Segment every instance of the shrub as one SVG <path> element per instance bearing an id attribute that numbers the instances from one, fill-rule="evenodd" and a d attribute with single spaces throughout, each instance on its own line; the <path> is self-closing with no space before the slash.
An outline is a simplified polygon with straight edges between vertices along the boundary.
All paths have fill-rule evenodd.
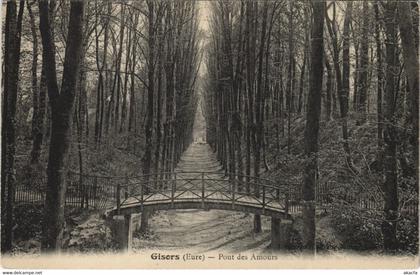
<path id="1" fill-rule="evenodd" d="M 300 233 L 297 229 L 293 228 L 292 229 L 290 232 L 289 247 L 287 248 L 291 250 L 299 251 L 301 250 L 303 246 L 302 242 L 302 238 Z"/>
<path id="2" fill-rule="evenodd" d="M 321 217 L 317 220 L 316 229 L 316 246 L 318 251 L 339 250 L 342 246 L 342 241 L 340 237 L 334 229 L 331 224 L 332 220 L 330 216 L 325 216 L 327 217 Z"/>
<path id="3" fill-rule="evenodd" d="M 347 205 L 346 206 L 338 205 L 333 208 L 332 217 L 332 227 L 342 236 L 343 244 L 343 248 L 348 249 L 352 249 L 360 251 L 377 249 L 382 246 L 382 242 L 381 223 L 382 217 L 378 211 L 368 211 L 355 208 Z"/>
<path id="4" fill-rule="evenodd" d="M 14 236 L 16 240 L 28 240 L 31 238 L 38 238 L 41 233 L 41 224 L 43 212 L 43 206 L 34 204 L 23 204 L 15 206 L 15 219 L 16 227 L 14 231 Z"/>
<path id="5" fill-rule="evenodd" d="M 419 242 L 418 227 L 418 216 L 413 216 L 411 217 L 402 217 L 398 224 L 397 231 L 397 238 L 399 242 L 400 246 L 400 251 L 404 253 L 408 253 L 417 255 L 418 253 Z"/>

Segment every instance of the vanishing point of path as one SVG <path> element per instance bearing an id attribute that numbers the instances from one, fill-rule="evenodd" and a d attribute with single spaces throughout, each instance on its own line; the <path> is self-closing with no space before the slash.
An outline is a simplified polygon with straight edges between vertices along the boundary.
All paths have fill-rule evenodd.
<path id="1" fill-rule="evenodd" d="M 253 215 L 237 212 L 218 210 L 169 210 L 156 212 L 149 220 L 150 234 L 146 235 L 141 238 L 133 237 L 133 250 L 138 251 L 157 250 L 161 251 L 178 249 L 187 249 L 192 252 L 227 251 L 232 252 L 261 251 L 269 245 L 270 241 L 270 225 L 269 218 L 262 216 L 263 224 L 263 232 L 259 234 L 253 234 Z M 220 165 L 208 144 L 193 143 L 184 153 L 175 171 L 180 172 L 195 171 L 222 172 Z"/>

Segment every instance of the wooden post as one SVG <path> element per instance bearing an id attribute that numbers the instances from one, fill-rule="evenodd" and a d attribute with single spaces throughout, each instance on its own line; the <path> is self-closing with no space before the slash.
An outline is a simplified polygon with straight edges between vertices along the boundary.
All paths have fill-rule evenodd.
<path id="1" fill-rule="evenodd" d="M 271 220 L 271 243 L 270 245 L 271 249 L 278 250 L 280 247 L 280 219 L 278 218 L 272 217 Z"/>
<path id="2" fill-rule="evenodd" d="M 148 231 L 149 225 L 148 221 L 149 215 L 149 209 L 146 207 L 144 207 L 142 211 L 141 216 L 140 232 L 142 233 L 146 233 Z"/>
<path id="3" fill-rule="evenodd" d="M 144 183 L 140 182 L 140 199 L 141 207 L 141 211 L 143 211 L 144 205 L 144 191 L 143 184 Z"/>
<path id="4" fill-rule="evenodd" d="M 234 209 L 235 203 L 235 191 L 236 187 L 235 189 L 236 182 L 237 181 L 233 180 L 232 185 L 232 209 Z"/>
<path id="5" fill-rule="evenodd" d="M 82 210 L 84 207 L 84 195 L 83 188 L 82 179 L 82 175 L 80 175 L 79 178 L 79 195 L 81 199 L 80 202 L 80 206 Z"/>
<path id="6" fill-rule="evenodd" d="M 178 174 L 174 173 L 174 192 L 176 192 L 177 177 L 177 175 Z"/>
<path id="7" fill-rule="evenodd" d="M 96 180 L 94 183 L 93 189 L 92 200 L 96 200 L 95 199 L 97 196 L 97 186 L 98 184 Z M 91 204 L 93 205 L 93 201 Z M 90 205 L 86 206 L 89 207 L 89 206 Z"/>
<path id="8" fill-rule="evenodd" d="M 123 248 L 129 251 L 132 249 L 133 226 L 132 225 L 132 215 L 125 215 L 124 217 L 125 233 L 127 240 L 126 246 Z"/>
<path id="9" fill-rule="evenodd" d="M 113 217 L 111 231 L 112 229 L 112 235 L 114 239 L 118 245 L 118 249 L 122 251 L 126 251 L 131 250 L 132 240 L 133 227 L 132 224 L 132 215 L 118 215 Z"/>
<path id="10" fill-rule="evenodd" d="M 287 250 L 290 246 L 290 235 L 292 228 L 292 221 L 290 220 L 281 220 L 280 222 L 280 226 L 279 231 L 280 229 L 279 248 L 281 249 Z"/>
<path id="11" fill-rule="evenodd" d="M 204 176 L 204 172 L 201 173 L 202 189 L 202 198 L 201 196 L 202 202 L 202 207 L 204 210 L 205 198 L 205 187 Z"/>
<path id="12" fill-rule="evenodd" d="M 96 175 L 94 178 L 94 186 L 97 186 L 98 181 L 98 177 Z M 86 196 L 86 207 L 89 208 L 88 196 Z"/>
<path id="13" fill-rule="evenodd" d="M 174 180 L 171 180 L 171 206 L 173 209 L 174 205 L 174 201 L 175 189 L 176 173 L 174 173 Z"/>
<path id="14" fill-rule="evenodd" d="M 278 218 L 272 217 L 271 222 L 271 248 L 277 250 L 285 250 L 289 248 L 290 246 L 290 235 L 292 227 L 292 221 L 290 220 L 282 220 Z"/>
<path id="15" fill-rule="evenodd" d="M 129 182 L 127 174 L 125 177 L 125 188 L 124 197 L 126 201 L 128 198 L 128 194 Z"/>
<path id="16" fill-rule="evenodd" d="M 262 193 L 262 204 L 263 214 L 265 211 L 265 203 L 266 205 L 265 200 L 266 202 L 265 197 L 265 185 L 263 185 L 262 188 L 263 188 Z"/>
<path id="17" fill-rule="evenodd" d="M 120 205 L 121 203 L 120 199 L 121 187 L 119 183 L 118 182 L 117 189 L 116 199 L 117 205 L 117 214 L 120 214 Z"/>

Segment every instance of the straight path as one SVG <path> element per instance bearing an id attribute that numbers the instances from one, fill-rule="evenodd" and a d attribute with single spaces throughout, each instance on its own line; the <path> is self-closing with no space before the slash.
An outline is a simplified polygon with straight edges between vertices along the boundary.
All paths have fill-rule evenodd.
<path id="1" fill-rule="evenodd" d="M 200 210 L 168 210 L 159 212 L 149 219 L 150 231 L 150 235 L 140 238 L 134 238 L 133 243 L 133 249 L 142 251 L 156 249 L 162 250 L 183 249 L 187 249 L 192 252 L 221 251 L 237 252 L 250 250 L 254 251 L 258 251 L 262 250 L 270 244 L 270 225 L 268 217 L 263 217 L 263 233 L 256 235 L 253 234 L 253 215 L 236 212 L 219 210 L 212 210 L 208 211 Z M 198 171 L 221 172 L 221 167 L 208 144 L 193 143 L 184 153 L 175 171 L 180 172 Z M 216 177 L 222 177 L 222 175 L 213 175 Z"/>

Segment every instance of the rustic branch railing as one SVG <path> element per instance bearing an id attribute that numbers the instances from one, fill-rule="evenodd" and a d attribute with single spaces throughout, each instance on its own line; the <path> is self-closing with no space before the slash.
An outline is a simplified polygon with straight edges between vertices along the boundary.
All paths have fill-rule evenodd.
<path id="1" fill-rule="evenodd" d="M 138 204 L 142 206 L 154 203 L 169 203 L 173 206 L 177 202 L 187 201 L 200 203 L 204 209 L 207 202 L 229 203 L 233 207 L 238 204 L 253 206 L 263 210 L 268 209 L 282 211 L 287 214 L 299 213 L 302 209 L 301 184 L 290 185 L 277 183 L 271 180 L 240 175 L 232 175 L 215 172 L 199 172 L 182 172 L 145 175 L 130 177 L 115 177 L 92 175 L 82 175 L 72 172 L 68 173 L 67 178 L 66 206 L 88 209 L 106 209 L 128 207 Z M 316 195 L 317 207 L 329 209 L 334 201 L 365 210 L 382 210 L 384 201 L 375 199 L 371 194 L 358 194 L 327 183 L 318 185 L 316 189 Z M 37 203 L 41 204 L 45 202 L 46 178 L 36 178 L 25 184 L 20 184 L 15 187 L 15 203 Z M 400 211 L 402 215 L 418 215 L 418 207 L 416 199 L 402 205 Z"/>
<path id="2" fill-rule="evenodd" d="M 126 184 L 118 185 L 116 201 L 117 213 L 123 207 L 129 207 L 135 205 L 145 205 L 159 203 L 169 203 L 173 205 L 176 202 L 184 202 L 188 201 L 200 202 L 204 208 L 207 202 L 228 203 L 233 207 L 237 204 L 247 205 L 257 207 L 263 210 L 268 209 L 282 211 L 287 211 L 286 206 L 287 205 L 285 193 L 286 188 L 270 180 L 251 177 L 242 176 L 242 181 L 238 180 L 238 175 L 226 175 L 222 173 L 212 172 L 178 172 L 174 173 L 169 173 L 164 177 L 154 177 L 152 176 L 135 179 Z M 245 184 L 248 188 L 242 188 Z"/>

